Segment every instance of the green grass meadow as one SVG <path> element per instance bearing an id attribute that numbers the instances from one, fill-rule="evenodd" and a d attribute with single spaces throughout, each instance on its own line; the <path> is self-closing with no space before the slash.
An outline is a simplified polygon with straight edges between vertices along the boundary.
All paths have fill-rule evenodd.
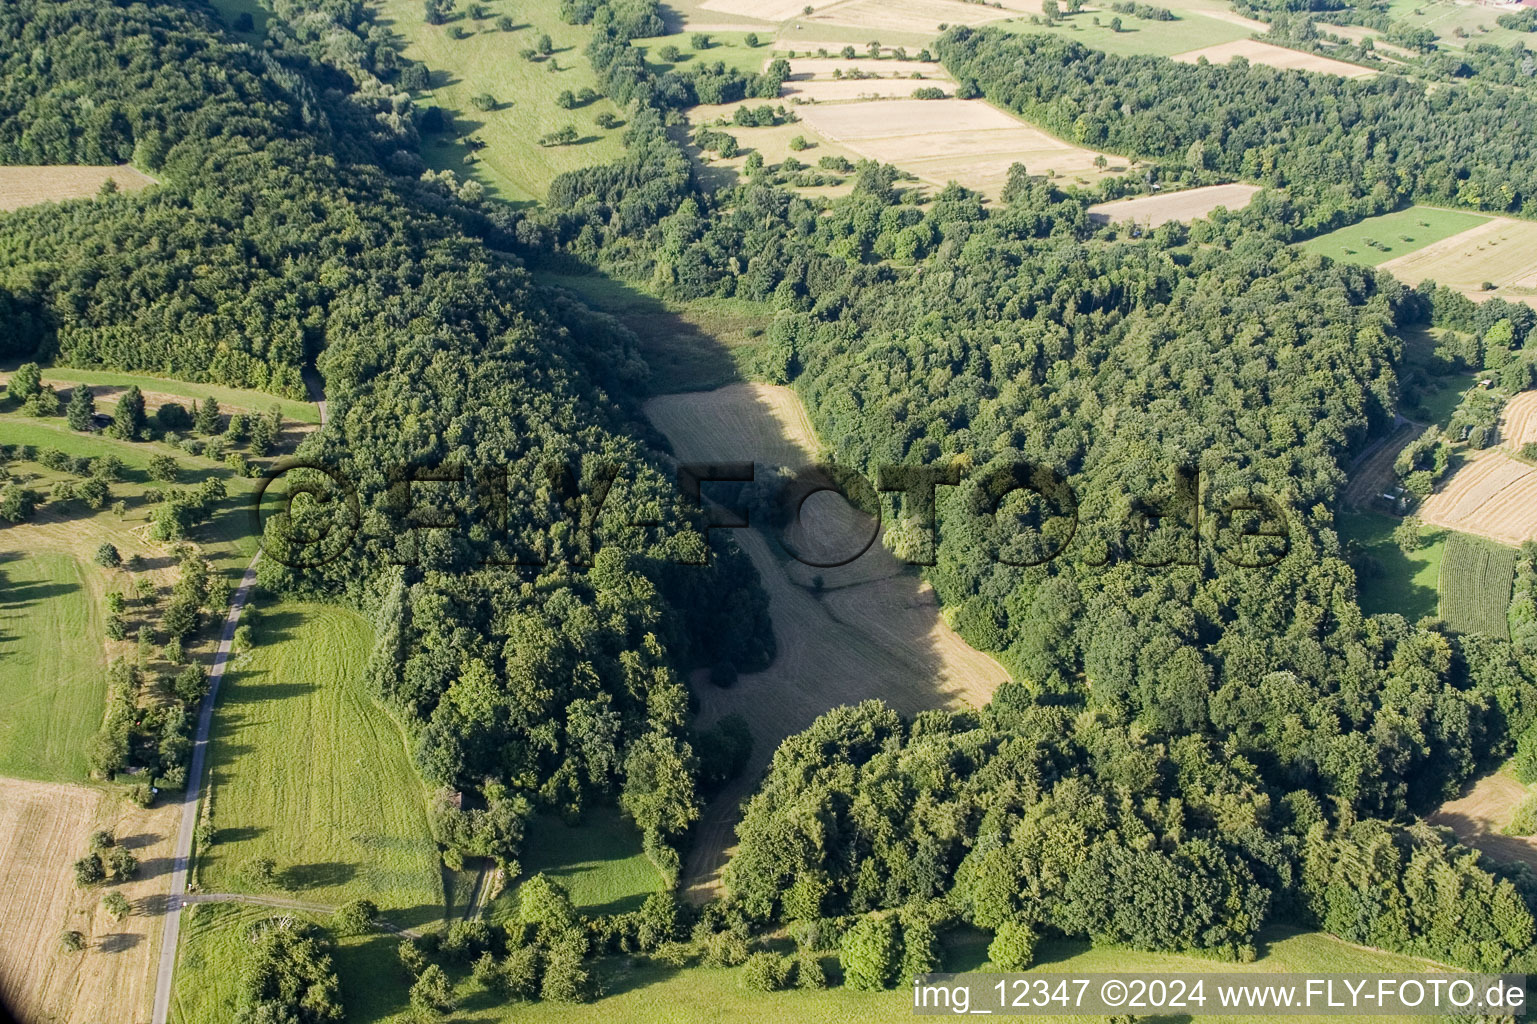
<path id="1" fill-rule="evenodd" d="M 103 718 L 105 694 L 101 586 L 91 579 L 106 572 L 67 553 L 50 551 L 10 552 L 0 555 L 0 721 L 0 776 L 79 782 L 87 775 L 86 751 Z M 0 528 L 0 549 L 5 549 L 5 530 Z"/>
<path id="2" fill-rule="evenodd" d="M 1444 0 L 1389 0 L 1388 11 L 1390 18 L 1416 28 L 1428 28 L 1435 33 L 1443 46 L 1459 49 L 1474 43 L 1492 44 L 1507 47 L 1518 41 L 1529 43 L 1530 38 L 1527 34 L 1499 27 L 1495 20 L 1502 10 L 1480 4 L 1462 4 Z M 1456 32 L 1460 29 L 1464 34 L 1459 37 Z"/>
<path id="3" fill-rule="evenodd" d="M 905 987 L 877 994 L 837 987 L 821 991 L 750 992 L 743 985 L 741 968 L 672 968 L 641 957 L 614 956 L 598 962 L 597 973 L 603 996 L 591 1004 L 504 1003 L 456 971 L 458 1008 L 449 1018 L 458 1024 L 585 1024 L 594 1020 L 612 1024 L 762 1024 L 882 1024 L 911 1017 L 911 992 Z M 1252 973 L 1311 972 L 1405 973 L 1426 970 L 1424 961 L 1347 944 L 1326 935 L 1276 927 L 1260 935 L 1260 959 L 1241 965 L 1192 956 L 1090 948 L 1084 943 L 1058 940 L 1041 943 L 1032 974 L 1211 971 Z M 185 924 L 171 1020 L 179 1024 L 231 1019 L 250 926 L 274 913 L 260 908 L 204 905 Z M 349 1024 L 404 1024 L 409 1020 L 406 975 L 395 955 L 396 938 L 379 935 L 340 940 L 334 954 Z M 986 934 L 960 928 L 942 937 L 944 971 L 986 970 Z M 1202 1014 L 1166 1019 L 1195 1024 L 1240 1024 L 1253 1018 Z M 1103 1016 L 1053 1016 L 1054 1024 L 1103 1024 Z M 822 958 L 830 979 L 838 979 L 837 957 L 829 953 Z M 1412 1024 L 1426 1018 L 1380 1017 L 1385 1024 Z M 325 918 L 294 917 L 324 924 Z"/>
<path id="4" fill-rule="evenodd" d="M 619 811 L 605 807 L 587 810 L 581 823 L 573 828 L 552 817 L 538 817 L 530 826 L 520 861 L 525 877 L 543 872 L 567 886 L 577 909 L 589 915 L 621 913 L 638 909 L 647 895 L 665 888 L 664 878 L 643 851 L 640 833 Z M 497 912 L 511 912 L 514 898 L 512 886 L 498 903 Z"/>
<path id="5" fill-rule="evenodd" d="M 513 202 L 543 202 L 553 179 L 565 171 L 614 161 L 623 153 L 623 127 L 606 130 L 596 126 L 594 118 L 605 111 L 624 121 L 625 113 L 604 97 L 578 109 L 560 109 L 555 100 L 563 90 L 599 89 L 597 78 L 583 52 L 592 32 L 589 27 L 568 25 L 559 18 L 559 0 L 484 0 L 490 16 L 479 21 L 469 18 L 462 3 L 447 25 L 426 25 L 420 0 L 381 0 L 379 20 L 401 39 L 407 59 L 424 63 L 430 72 L 429 88 L 416 98 L 419 107 L 436 105 L 455 118 L 453 130 L 424 140 L 421 154 L 431 167 L 478 180 L 492 195 Z M 580 141 L 569 146 L 541 147 L 535 139 L 569 124 L 577 129 Z M 519 55 L 545 33 L 551 36 L 555 53 L 535 62 Z M 472 98 L 487 93 L 497 101 L 497 108 L 482 113 L 471 104 Z M 476 136 L 485 144 L 471 163 L 464 162 L 470 151 L 459 139 Z M 515 23 L 512 32 L 497 29 L 496 19 L 505 15 Z M 455 30 L 468 33 L 467 38 L 453 39 Z"/>
<path id="6" fill-rule="evenodd" d="M 1305 251 L 1343 262 L 1351 262 L 1374 267 L 1393 259 L 1407 255 L 1431 244 L 1475 227 L 1491 219 L 1480 214 L 1415 205 L 1407 209 L 1371 218 L 1299 243 Z"/>
<path id="7" fill-rule="evenodd" d="M 1454 630 L 1489 634 L 1503 639 L 1509 636 L 1508 616 L 1517 553 L 1515 549 L 1480 538 L 1454 532 L 1449 535 L 1441 566 L 1439 586 L 1441 618 Z"/>
<path id="8" fill-rule="evenodd" d="M 1039 32 L 1062 36 L 1092 49 L 1123 56 L 1147 55 L 1168 56 L 1248 38 L 1254 34 L 1250 28 L 1188 11 L 1179 12 L 1177 20 L 1169 21 L 1146 20 L 1105 10 L 1067 15 L 1053 25 L 1033 24 L 1023 18 L 1004 23 L 1001 27 L 1021 34 Z M 1122 28 L 1118 33 L 1109 26 L 1113 17 L 1120 17 Z"/>
<path id="9" fill-rule="evenodd" d="M 444 898 L 438 856 L 428 826 L 425 790 L 409 758 L 403 735 L 391 716 L 366 693 L 361 676 L 371 642 L 371 629 L 360 615 L 335 606 L 284 603 L 259 608 L 254 631 L 255 649 L 238 660 L 225 679 L 214 723 L 210 773 L 215 844 L 199 861 L 198 882 L 205 891 L 254 891 L 244 869 L 253 858 L 269 857 L 276 861 L 281 888 L 270 893 L 333 905 L 361 896 L 374 900 L 392 921 L 407 927 L 440 920 Z"/>
<path id="10" fill-rule="evenodd" d="M 1392 539 L 1393 530 L 1401 521 L 1391 516 L 1370 512 L 1340 513 L 1338 523 L 1342 542 L 1357 541 L 1380 569 L 1376 574 L 1357 572 L 1360 606 L 1366 614 L 1398 613 L 1412 623 L 1425 616 L 1438 615 L 1441 567 L 1447 548 L 1446 531 L 1423 530 L 1426 545 L 1406 556 Z"/>
<path id="11" fill-rule="evenodd" d="M 146 392 L 157 392 L 200 403 L 209 396 L 213 396 L 227 415 L 231 410 L 264 414 L 276 403 L 286 419 L 311 424 L 319 424 L 319 411 L 313 403 L 283 398 L 262 392 L 126 372 L 50 366 L 41 370 L 44 383 L 82 383 L 96 387 L 124 387 L 136 385 Z M 0 372 L 7 375 L 17 369 L 14 361 L 0 367 Z M 111 408 L 115 399 L 99 399 L 98 404 L 105 410 Z"/>

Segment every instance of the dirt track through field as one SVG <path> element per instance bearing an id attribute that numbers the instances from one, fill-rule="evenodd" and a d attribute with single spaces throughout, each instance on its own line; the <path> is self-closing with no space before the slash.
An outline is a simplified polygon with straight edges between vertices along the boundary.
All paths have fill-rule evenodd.
<path id="1" fill-rule="evenodd" d="M 1431 823 L 1450 827 L 1461 841 L 1499 861 L 1524 863 L 1537 870 L 1537 837 L 1506 836 L 1500 833 L 1526 794 L 1527 787 L 1500 771 L 1480 779 L 1465 789 L 1457 799 L 1445 803 L 1428 819 Z"/>
<path id="2" fill-rule="evenodd" d="M 765 530 L 733 530 L 736 540 L 755 565 L 768 595 L 778 657 L 766 671 L 742 675 L 734 687 L 722 690 L 696 678 L 701 728 L 735 712 L 750 723 L 755 743 L 752 763 L 740 778 L 706 807 L 685 869 L 685 888 L 691 899 L 704 899 L 718 891 L 721 870 L 733 849 L 740 802 L 752 793 L 779 743 L 832 708 L 870 698 L 881 698 L 906 715 L 934 707 L 981 706 L 1008 674 L 994 659 L 967 646 L 944 622 L 932 589 L 877 542 L 849 565 L 831 570 L 806 566 L 788 559 Z M 753 461 L 771 466 L 803 466 L 818 446 L 797 396 L 787 388 L 739 384 L 709 392 L 662 396 L 647 403 L 646 413 L 671 441 L 682 460 Z M 825 490 L 807 502 L 807 523 L 785 530 L 788 542 L 818 562 L 830 551 L 855 551 L 870 535 L 871 521 Z"/>
<path id="3" fill-rule="evenodd" d="M 1399 453 L 1425 430 L 1425 426 L 1404 422 L 1377 450 L 1358 465 L 1352 468 L 1344 496 L 1346 503 L 1357 508 L 1367 508 L 1392 487 L 1395 479 L 1394 466 Z"/>
<path id="4" fill-rule="evenodd" d="M 0 999 L 24 1021 L 88 1024 L 104 1021 L 138 1024 L 149 1019 L 154 960 L 164 904 L 165 872 L 171 845 L 173 814 L 170 808 L 140 809 L 120 797 L 89 787 L 0 779 L 0 894 Z M 72 863 L 86 852 L 89 834 L 98 829 L 110 831 L 134 853 L 141 867 L 132 881 L 80 890 L 73 883 Z M 133 910 L 122 922 L 114 922 L 100 906 L 101 896 L 114 889 L 128 898 Z M 65 930 L 80 931 L 87 945 L 80 953 L 64 953 L 59 938 Z"/>

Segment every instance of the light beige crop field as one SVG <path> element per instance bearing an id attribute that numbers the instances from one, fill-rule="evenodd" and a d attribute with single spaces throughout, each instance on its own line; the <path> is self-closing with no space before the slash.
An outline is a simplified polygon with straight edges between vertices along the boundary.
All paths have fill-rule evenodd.
<path id="1" fill-rule="evenodd" d="M 912 97 L 915 90 L 922 88 L 941 88 L 947 96 L 953 95 L 954 83 L 949 80 L 920 80 L 908 78 L 868 78 L 856 80 L 814 80 L 785 82 L 781 94 L 783 98 L 812 103 L 829 103 L 876 99 L 906 99 Z"/>
<path id="2" fill-rule="evenodd" d="M 0 779 L 0 907 L 0 1000 L 25 1021 L 48 1021 L 63 1024 L 148 1020 L 153 991 L 153 965 L 160 935 L 159 901 L 163 899 L 175 820 L 174 805 L 143 811 L 123 799 L 90 787 Z M 130 847 L 141 865 L 137 878 L 127 883 L 81 890 L 73 884 L 72 863 L 85 853 L 91 831 L 105 828 Z M 123 893 L 134 909 L 126 919 L 115 923 L 100 906 L 101 896 L 112 888 Z M 65 930 L 79 931 L 85 939 L 85 950 L 65 954 L 59 940 Z"/>
<path id="3" fill-rule="evenodd" d="M 908 99 L 862 104 L 832 104 L 801 109 L 802 120 L 819 134 L 843 144 L 869 158 L 896 165 L 933 184 L 943 185 L 952 180 L 995 197 L 1000 193 L 1012 164 L 1021 162 L 1033 175 L 1054 172 L 1059 176 L 1095 179 L 1126 165 L 1123 159 L 1108 155 L 1104 172 L 1093 164 L 1098 153 L 1070 144 L 1013 118 L 983 101 L 942 100 L 930 101 Z"/>
<path id="4" fill-rule="evenodd" d="M 705 0 L 699 6 L 700 10 L 742 17 L 747 17 L 769 22 L 780 22 L 803 13 L 806 3 L 802 0 Z"/>
<path id="5" fill-rule="evenodd" d="M 1506 544 L 1517 545 L 1537 537 L 1537 470 L 1496 448 L 1474 453 L 1443 482 L 1435 493 L 1425 499 L 1420 508 L 1420 516 L 1426 523 L 1477 535 Z"/>
<path id="6" fill-rule="evenodd" d="M 1500 861 L 1524 863 L 1537 869 L 1537 837 L 1508 836 L 1501 833 L 1526 795 L 1528 788 L 1502 770 L 1483 777 L 1470 786 L 1456 799 L 1447 802 L 1427 819 L 1433 824 L 1450 827 L 1460 841 Z"/>
<path id="7" fill-rule="evenodd" d="M 105 181 L 112 179 L 120 190 L 127 192 L 140 190 L 156 183 L 153 179 L 128 165 L 110 166 L 63 165 L 59 166 L 0 166 L 0 211 L 11 210 L 46 202 L 95 196 Z"/>
<path id="8" fill-rule="evenodd" d="M 1476 301 L 1496 297 L 1537 305 L 1537 223 L 1497 217 L 1477 226 L 1380 265 L 1401 281 L 1413 285 L 1428 279 L 1458 290 Z M 1494 290 L 1483 289 L 1485 281 L 1497 285 Z"/>
<path id="9" fill-rule="evenodd" d="M 909 78 L 914 72 L 927 78 L 950 79 L 949 75 L 943 65 L 936 62 L 920 61 L 875 60 L 865 59 L 845 60 L 836 58 L 798 57 L 787 60 L 791 68 L 790 81 L 812 79 L 832 79 L 835 72 L 869 74 L 887 78 L 897 75 Z"/>
<path id="10" fill-rule="evenodd" d="M 1537 391 L 1527 391 L 1515 396 L 1507 403 L 1503 412 L 1500 433 L 1501 443 L 1517 451 L 1527 443 L 1537 443 Z"/>
<path id="11" fill-rule="evenodd" d="M 939 35 L 941 24 L 977 25 L 1004 19 L 1026 8 L 1022 2 L 1014 11 L 950 0 L 846 0 L 814 10 L 813 14 L 799 18 L 811 31 L 818 23 L 868 29 L 875 33 L 883 31 L 906 33 Z M 803 3 L 792 14 L 804 11 Z M 735 0 L 718 0 L 725 4 Z"/>
<path id="12" fill-rule="evenodd" d="M 1202 187 L 1150 196 L 1137 197 L 1089 206 L 1087 212 L 1092 219 L 1107 223 L 1133 222 L 1144 227 L 1155 227 L 1171 221 L 1188 222 L 1207 216 L 1220 206 L 1233 211 L 1241 210 L 1250 203 L 1261 187 L 1244 184 L 1226 184 Z"/>
<path id="13" fill-rule="evenodd" d="M 1360 66 L 1251 39 L 1230 42 L 1177 54 L 1171 59 L 1187 63 L 1195 63 L 1202 57 L 1215 64 L 1225 64 L 1240 56 L 1257 63 L 1284 70 L 1296 70 L 1332 74 L 1347 78 L 1361 78 L 1376 75 L 1375 71 Z"/>
<path id="14" fill-rule="evenodd" d="M 906 715 L 928 708 L 982 706 L 1008 674 L 994 659 L 967 646 L 945 622 L 932 589 L 877 542 L 848 566 L 823 571 L 784 559 L 758 529 L 732 531 L 756 567 L 768 596 L 778 655 L 766 671 L 742 675 L 730 690 L 700 684 L 700 725 L 707 726 L 726 714 L 739 713 L 749 722 L 754 738 L 753 764 L 705 809 L 686 870 L 686 887 L 693 898 L 717 892 L 720 872 L 733 848 L 739 801 L 749 794 L 780 742 L 832 708 L 870 698 L 881 698 Z M 657 397 L 646 404 L 646 416 L 670 439 L 680 460 L 753 461 L 774 465 L 804 465 L 820 447 L 797 395 L 788 388 L 738 383 L 715 391 Z M 806 503 L 813 513 L 805 529 L 787 531 L 802 550 L 829 550 L 863 519 L 839 497 L 824 491 Z M 852 547 L 858 549 L 860 532 L 856 530 Z"/>

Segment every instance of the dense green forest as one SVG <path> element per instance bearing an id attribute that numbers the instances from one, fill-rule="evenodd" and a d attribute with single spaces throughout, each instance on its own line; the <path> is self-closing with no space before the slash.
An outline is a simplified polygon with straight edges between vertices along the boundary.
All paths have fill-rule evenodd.
<path id="1" fill-rule="evenodd" d="M 1405 357 L 1397 330 L 1426 322 L 1458 331 L 1447 356 L 1467 367 L 1531 367 L 1531 309 L 1486 303 L 1298 252 L 1285 241 L 1418 198 L 1530 216 L 1537 198 L 1529 139 L 1504 127 L 1537 120 L 1524 91 L 1461 89 L 1107 56 L 1055 38 L 952 29 L 938 51 L 956 77 L 1062 137 L 1148 160 L 1148 173 L 1101 194 L 1135 193 L 1157 182 L 1244 178 L 1272 186 L 1245 212 L 1134 236 L 1090 223 L 1084 196 L 1016 170 L 999 204 L 952 185 L 923 201 L 894 168 L 860 164 L 847 199 L 797 197 L 762 167 L 738 187 L 706 194 L 665 124 L 675 106 L 777 93 L 782 68 L 755 77 L 712 67 L 655 74 L 629 41 L 657 30 L 651 0 L 568 3 L 610 96 L 631 110 L 625 159 L 561 176 L 543 209 L 515 212 L 424 180 L 416 148 L 425 116 L 392 84 L 406 67 L 361 5 L 277 4 L 264 48 L 234 43 L 203 13 L 175 6 L 22 0 L 0 11 L 0 160 L 134 162 L 164 179 L 159 188 L 0 216 L 2 354 L 133 368 L 297 394 L 310 362 L 325 379 L 330 423 L 300 451 L 358 484 L 357 532 L 310 570 L 264 561 L 264 587 L 351 600 L 379 627 L 368 677 L 408 725 L 426 778 L 469 799 L 438 802 L 435 826 L 446 849 L 513 861 L 529 815 L 615 799 L 638 821 L 658 862 L 671 867 L 698 811 L 699 747 L 680 670 L 702 662 L 763 666 L 773 654 L 761 596 L 741 555 L 719 547 L 707 572 L 696 513 L 680 501 L 636 421 L 647 370 L 627 330 L 534 282 L 525 264 L 587 262 L 676 299 L 737 296 L 773 309 L 753 365 L 762 378 L 795 385 L 840 464 L 873 475 L 885 464 L 950 465 L 962 482 L 941 490 L 932 581 L 966 639 L 1005 658 L 1017 677 L 982 712 L 901 719 L 878 703 L 837 710 L 782 747 L 742 823 L 726 901 L 705 910 L 696 935 L 711 950 L 774 921 L 860 936 L 849 916 L 890 908 L 915 932 L 961 920 L 996 932 L 1016 964 L 1043 933 L 1246 957 L 1267 920 L 1314 924 L 1351 939 L 1478 968 L 1529 967 L 1537 886 L 1528 873 L 1490 866 L 1415 820 L 1483 766 L 1537 741 L 1537 653 L 1519 625 L 1515 644 L 1359 611 L 1354 570 L 1333 519 L 1350 460 L 1395 422 Z M 669 899 L 570 937 L 574 918 L 557 893 L 522 924 L 570 980 L 587 948 L 654 949 L 685 933 Z M 1076 493 L 1076 533 L 1064 547 L 1066 506 L 1014 486 L 1052 479 Z M 460 467 L 464 481 L 405 485 L 394 469 Z M 898 535 L 922 536 L 925 510 L 897 505 Z M 269 543 L 298 547 L 304 520 L 274 526 Z M 425 993 L 437 976 L 417 951 L 403 953 Z M 610 465 L 621 465 L 599 517 L 592 508 Z M 1286 534 L 1283 543 L 1241 536 L 1244 526 Z"/>
<path id="2" fill-rule="evenodd" d="M 745 560 L 722 547 L 708 570 L 702 532 L 635 429 L 635 391 L 646 372 L 625 329 L 533 284 L 517 260 L 464 232 L 448 212 L 473 221 L 474 214 L 380 168 L 374 118 L 340 116 L 350 102 L 324 86 L 300 38 L 259 52 L 227 40 L 205 15 L 173 4 L 27 3 L 0 12 L 5 89 L 0 96 L 0 151 L 8 161 L 135 161 L 163 179 L 154 190 L 17 211 L 0 224 L 0 283 L 7 300 L 7 351 L 299 393 L 301 368 L 313 358 L 325 380 L 330 422 L 299 454 L 335 466 L 355 483 L 369 528 L 327 565 L 308 571 L 265 560 L 261 583 L 276 592 L 340 596 L 375 614 L 381 643 L 369 668 L 383 698 L 407 721 L 424 774 L 434 785 L 471 791 L 463 809 L 444 807 L 438 825 L 445 846 L 515 862 L 523 821 L 538 808 L 576 814 L 590 800 L 619 800 L 634 813 L 660 863 L 677 862 L 671 847 L 698 810 L 684 668 L 698 661 L 763 665 L 771 652 L 762 601 Z M 421 484 L 415 517 L 401 503 L 396 467 L 462 466 L 477 488 Z M 621 467 L 598 518 L 583 499 L 606 463 Z M 460 529 L 415 531 L 412 525 L 448 515 Z M 304 529 L 278 518 L 269 548 Z M 569 465 L 579 480 L 551 479 L 548 467 Z M 361 67 L 387 64 L 380 46 Z"/>

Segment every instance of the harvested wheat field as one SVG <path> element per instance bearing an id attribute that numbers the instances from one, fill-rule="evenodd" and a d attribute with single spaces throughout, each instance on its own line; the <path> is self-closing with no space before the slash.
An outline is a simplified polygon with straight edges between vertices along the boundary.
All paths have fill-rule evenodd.
<path id="1" fill-rule="evenodd" d="M 1527 391 L 1514 396 L 1506 405 L 1502 415 L 1500 434 L 1501 443 L 1512 449 L 1518 450 L 1528 443 L 1537 443 L 1537 391 Z"/>
<path id="2" fill-rule="evenodd" d="M 1086 208 L 1091 220 L 1103 223 L 1120 223 L 1129 221 L 1144 227 L 1156 227 L 1171 221 L 1186 223 L 1208 216 L 1220 206 L 1236 212 L 1245 208 L 1259 191 L 1261 187 L 1244 184 L 1228 184 L 1202 187 L 1157 195 L 1132 198 L 1092 205 Z"/>
<path id="3" fill-rule="evenodd" d="M 1480 536 L 1517 547 L 1526 540 L 1537 539 L 1537 470 L 1498 449 L 1489 449 L 1473 454 L 1442 483 L 1436 492 L 1424 500 L 1418 512 L 1426 523 Z"/>
<path id="4" fill-rule="evenodd" d="M 1450 827 L 1461 842 L 1503 862 L 1520 862 L 1537 869 L 1537 837 L 1505 836 L 1499 831 L 1509 823 L 1513 814 L 1526 795 L 1527 788 L 1512 777 L 1502 772 L 1496 772 L 1475 781 L 1456 799 L 1443 804 L 1428 820 L 1433 824 Z"/>
<path id="5" fill-rule="evenodd" d="M 1015 12 L 1028 9 L 1021 0 L 1014 0 L 1018 5 L 1012 10 L 1002 10 L 986 5 L 949 0 L 844 0 L 827 6 L 818 6 L 813 14 L 800 18 L 811 31 L 818 24 L 836 25 L 869 30 L 877 34 L 882 31 L 938 36 L 941 24 L 977 25 L 1004 19 Z M 804 10 L 803 4 L 794 9 L 792 16 Z"/>
<path id="6" fill-rule="evenodd" d="M 870 158 L 896 165 L 938 186 L 952 181 L 997 197 L 1013 164 L 1021 162 L 1031 173 L 1096 178 L 1124 166 L 1124 160 L 1106 155 L 1107 167 L 1102 171 L 1093 163 L 1101 154 L 1072 145 L 1013 118 L 983 101 L 942 100 L 930 101 L 908 99 L 865 104 L 815 106 L 801 110 L 803 121 L 817 132 Z"/>
<path id="7" fill-rule="evenodd" d="M 141 810 L 120 797 L 87 787 L 6 780 L 0 782 L 0 901 L 7 911 L 0 917 L 0 999 L 23 1020 L 83 1024 L 109 1020 L 133 1024 L 148 1020 L 154 979 L 151 967 L 159 940 L 163 892 L 166 887 L 175 807 Z M 91 832 L 105 828 L 131 849 L 141 865 L 135 880 L 81 891 L 73 883 L 72 863 L 85 853 Z M 124 921 L 115 923 L 100 906 L 100 898 L 109 890 L 122 891 L 134 909 Z M 85 939 L 85 949 L 74 954 L 62 951 L 61 934 L 77 930 Z"/>
<path id="8" fill-rule="evenodd" d="M 853 563 L 833 570 L 806 566 L 785 557 L 769 538 L 774 530 L 744 529 L 733 534 L 755 565 L 768 595 L 778 656 L 766 671 L 742 675 L 734 687 L 722 690 L 700 680 L 700 725 L 707 726 L 726 714 L 739 713 L 750 722 L 754 738 L 753 762 L 740 778 L 705 809 L 687 865 L 687 889 L 694 899 L 713 895 L 733 845 L 739 803 L 752 790 L 780 742 L 835 706 L 879 697 L 906 714 L 937 707 L 981 706 L 1008 674 L 995 660 L 967 646 L 945 623 L 931 588 L 876 541 Z M 755 461 L 781 465 L 804 464 L 819 446 L 797 396 L 787 388 L 738 384 L 711 392 L 663 396 L 647 403 L 646 415 L 671 441 L 681 458 L 717 461 Z M 784 531 L 791 547 L 819 562 L 822 555 L 851 554 L 870 540 L 873 523 L 837 495 L 823 491 L 806 500 L 806 519 Z"/>
<path id="9" fill-rule="evenodd" d="M 1537 223 L 1498 217 L 1384 264 L 1380 267 L 1411 286 L 1428 279 L 1460 291 L 1475 301 L 1496 297 L 1537 305 Z M 1483 287 L 1486 282 L 1497 286 L 1491 290 Z"/>
<path id="10" fill-rule="evenodd" d="M 1177 54 L 1171 59 L 1186 63 L 1196 63 L 1203 57 L 1213 64 L 1227 64 L 1237 57 L 1244 57 L 1250 61 L 1283 70 L 1296 70 L 1337 75 L 1346 78 L 1360 78 L 1373 76 L 1377 72 L 1361 66 L 1254 40 L 1239 40 Z"/>
<path id="11" fill-rule="evenodd" d="M 805 0 L 706 0 L 698 5 L 700 10 L 756 19 L 769 22 L 781 22 L 802 13 L 806 5 Z"/>
<path id="12" fill-rule="evenodd" d="M 59 166 L 0 166 L 0 211 L 11 210 L 46 202 L 95 196 L 107 179 L 113 180 L 121 191 L 137 191 L 155 184 L 155 180 L 128 165 L 110 166 L 63 165 Z"/>

